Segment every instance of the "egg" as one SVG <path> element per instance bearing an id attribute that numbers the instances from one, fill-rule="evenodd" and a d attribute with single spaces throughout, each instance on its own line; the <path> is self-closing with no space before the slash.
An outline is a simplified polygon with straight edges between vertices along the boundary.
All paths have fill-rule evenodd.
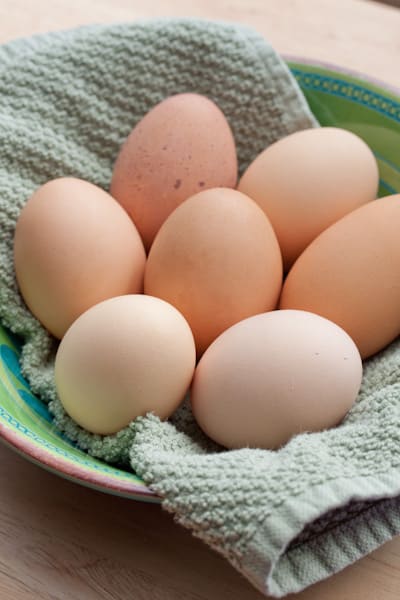
<path id="1" fill-rule="evenodd" d="M 198 193 L 187 200 L 176 209 L 163 224 L 154 241 L 147 260 L 144 285 L 145 293 L 164 299 L 176 307 L 186 318 L 193 332 L 199 357 L 220 333 L 235 323 L 251 315 L 273 309 L 277 305 L 282 283 L 282 260 L 275 234 L 266 216 L 254 201 L 237 191 L 225 188 L 216 188 Z"/>
<path id="2" fill-rule="evenodd" d="M 33 194 L 22 210 L 16 225 L 14 240 L 14 260 L 16 277 L 20 291 L 29 309 L 55 337 L 61 338 L 73 321 L 90 306 L 110 297 L 143 291 L 143 279 L 146 255 L 140 236 L 128 215 L 108 193 L 91 183 L 75 178 L 59 178 L 46 183 Z"/>
<path id="3" fill-rule="evenodd" d="M 246 447 L 277 449 L 289 441 L 296 434 L 323 430 L 338 425 L 355 401 L 361 384 L 362 368 L 361 358 L 353 341 L 344 331 L 332 322 L 311 313 L 293 310 L 277 310 L 248 318 L 234 325 L 217 338 L 204 354 L 196 369 L 191 392 L 191 400 L 193 413 L 200 427 L 208 436 L 221 445 L 231 449 Z"/>
<path id="4" fill-rule="evenodd" d="M 136 125 L 123 145 L 114 166 L 110 191 L 131 216 L 143 239 L 146 249 L 148 249 L 161 225 L 172 211 L 187 198 L 199 191 L 215 187 L 235 187 L 237 180 L 237 159 L 234 139 L 229 125 L 224 115 L 216 104 L 204 96 L 192 93 L 185 93 L 171 96 L 158 104 Z"/>
<path id="5" fill-rule="evenodd" d="M 67 331 L 59 346 L 55 361 L 55 380 L 57 392 L 66 412 L 82 427 L 91 432 L 104 435 L 115 433 L 125 427 L 138 416 L 151 411 L 163 419 L 172 414 L 182 400 L 191 382 L 195 365 L 195 349 L 193 337 L 187 322 L 174 307 L 159 299 L 143 295 L 127 295 L 103 301 L 82 314 Z"/>
<path id="6" fill-rule="evenodd" d="M 367 358 L 382 349 L 397 337 L 400 333 L 400 194 L 382 198 L 357 209 L 320 234 L 298 259 L 287 276 L 279 303 L 282 309 L 300 309 L 316 313 L 335 322 L 353 338 L 363 358 Z"/>
<path id="7" fill-rule="evenodd" d="M 255 200 L 265 212 L 275 230 L 282 252 L 285 272 L 287 271 L 304 249 L 325 229 L 348 213 L 376 198 L 379 178 L 377 164 L 373 153 L 364 141 L 354 134 L 344 129 L 329 127 L 323 127 L 296 132 L 272 144 L 254 160 L 244 173 L 237 188 Z"/>

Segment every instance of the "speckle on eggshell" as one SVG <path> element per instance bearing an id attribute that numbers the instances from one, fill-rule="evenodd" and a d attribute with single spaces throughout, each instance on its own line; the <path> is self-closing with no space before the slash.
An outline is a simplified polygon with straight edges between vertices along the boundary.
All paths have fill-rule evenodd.
<path id="1" fill-rule="evenodd" d="M 184 93 L 169 97 L 154 107 L 135 127 L 123 145 L 115 163 L 110 190 L 112 194 L 128 213 L 141 234 L 145 246 L 148 250 L 156 234 L 163 222 L 176 207 L 198 191 L 216 187 L 235 188 L 237 181 L 237 162 L 235 141 L 228 122 L 218 106 L 207 97 L 192 93 Z M 143 179 L 141 189 L 137 184 L 139 173 Z"/>

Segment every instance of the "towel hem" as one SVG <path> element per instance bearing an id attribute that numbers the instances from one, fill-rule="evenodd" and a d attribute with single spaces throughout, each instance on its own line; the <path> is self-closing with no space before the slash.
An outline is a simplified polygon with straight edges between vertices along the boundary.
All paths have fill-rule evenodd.
<path id="1" fill-rule="evenodd" d="M 277 598 L 300 591 L 312 584 L 326 578 L 348 566 L 400 533 L 400 513 L 399 509 L 400 481 L 398 469 L 393 469 L 388 473 L 366 477 L 342 478 L 312 488 L 300 497 L 290 499 L 275 510 L 272 518 L 268 517 L 256 533 L 248 545 L 246 555 L 241 562 L 241 571 L 259 590 Z M 331 510 L 345 507 L 355 501 L 377 501 L 350 520 L 340 520 L 335 527 L 322 531 L 308 540 L 290 548 L 290 544 L 296 539 L 306 526 Z M 266 556 L 275 558 L 267 560 Z"/>

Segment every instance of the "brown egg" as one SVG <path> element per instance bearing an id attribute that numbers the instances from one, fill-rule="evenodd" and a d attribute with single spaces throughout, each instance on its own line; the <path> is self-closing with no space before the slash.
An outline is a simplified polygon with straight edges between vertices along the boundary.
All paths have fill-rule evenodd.
<path id="1" fill-rule="evenodd" d="M 363 358 L 367 358 L 382 349 L 397 337 L 400 333 L 400 194 L 375 200 L 344 217 L 317 237 L 298 259 L 287 276 L 281 295 L 280 309 L 299 309 L 314 312 L 335 322 L 353 338 Z"/>
<path id="2" fill-rule="evenodd" d="M 14 242 L 14 258 L 16 277 L 22 295 L 29 309 L 55 337 L 61 338 L 73 321 L 88 308 L 105 299 L 118 295 L 141 292 L 143 288 L 143 278 L 145 262 L 145 251 L 139 235 L 129 216 L 111 196 L 99 187 L 83 180 L 71 178 L 61 178 L 46 183 L 35 192 L 22 210 L 16 226 Z"/>
<path id="3" fill-rule="evenodd" d="M 234 325 L 217 338 L 204 354 L 196 369 L 191 392 L 192 413 L 205 433 L 215 441 L 229 448 L 253 447 L 275 449 L 286 443 L 293 435 L 306 431 L 317 431 L 338 425 L 355 401 L 361 383 L 362 371 L 361 358 L 353 341 L 344 331 L 331 322 L 316 315 L 301 311 L 288 310 L 270 312 L 252 317 Z"/>
<path id="4" fill-rule="evenodd" d="M 155 239 L 148 257 L 145 273 L 145 293 L 162 298 L 176 307 L 186 318 L 194 334 L 198 354 L 199 356 L 220 333 L 235 323 L 249 316 L 275 308 L 278 300 L 282 281 L 282 262 L 279 247 L 273 230 L 266 216 L 257 204 L 240 192 L 224 188 L 217 188 L 196 194 L 179 206 L 164 223 Z"/>
<path id="5" fill-rule="evenodd" d="M 281 248 L 286 272 L 304 249 L 325 229 L 351 211 L 376 198 L 379 178 L 377 164 L 373 153 L 363 140 L 351 132 L 339 128 L 326 127 L 299 131 L 280 140 L 270 146 L 256 158 L 243 175 L 237 188 L 252 198 L 258 203 L 267 215 L 273 226 Z"/>
<path id="6" fill-rule="evenodd" d="M 207 98 L 198 94 L 186 93 L 169 97 L 157 105 L 136 125 L 123 145 L 115 164 L 110 189 L 111 193 L 129 213 L 142 236 L 146 249 L 148 249 L 161 225 L 171 212 L 181 203 L 196 192 L 215 187 L 235 187 L 237 180 L 237 159 L 234 139 L 227 120 L 217 105 Z"/>
<path id="7" fill-rule="evenodd" d="M 69 328 L 60 344 L 55 360 L 55 380 L 59 398 L 68 414 L 80 425 L 91 432 L 105 435 L 114 433 L 125 427 L 138 416 L 152 411 L 163 420 L 171 415 L 182 400 L 191 382 L 195 365 L 195 349 L 193 336 L 186 321 L 176 309 L 162 300 L 142 295 L 126 295 L 101 302 L 84 313 Z"/>

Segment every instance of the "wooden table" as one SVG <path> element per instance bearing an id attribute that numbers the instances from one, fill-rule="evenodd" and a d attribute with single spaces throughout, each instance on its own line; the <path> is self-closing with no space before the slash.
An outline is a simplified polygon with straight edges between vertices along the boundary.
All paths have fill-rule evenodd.
<path id="1" fill-rule="evenodd" d="M 94 492 L 56 477 L 27 462 L 5 447 L 0 445 L 0 598 L 6 600 L 253 600 L 264 598 L 225 561 L 179 526 L 159 506 L 130 501 Z M 85 23 L 118 21 L 160 15 L 198 16 L 236 20 L 255 26 L 282 52 L 336 63 L 379 78 L 400 88 L 400 11 L 388 6 L 357 0 L 194 0 L 100 0 L 2 0 L 0 7 L 0 42 L 36 32 L 65 28 Z M 400 537 L 340 573 L 298 595 L 295 600 L 398 600 L 400 593 Z"/>

